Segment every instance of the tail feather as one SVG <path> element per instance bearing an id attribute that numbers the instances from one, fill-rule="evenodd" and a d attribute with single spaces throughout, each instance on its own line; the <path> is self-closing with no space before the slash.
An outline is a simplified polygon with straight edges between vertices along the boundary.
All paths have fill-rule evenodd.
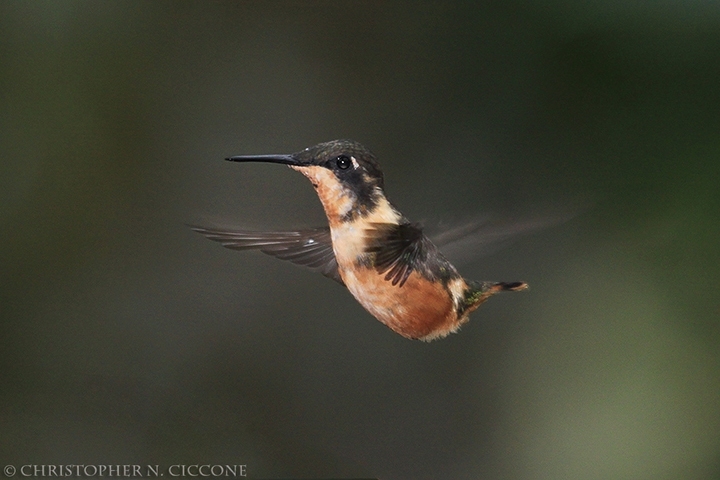
<path id="1" fill-rule="evenodd" d="M 520 291 L 525 290 L 529 288 L 528 284 L 524 282 L 515 282 L 509 283 L 503 282 L 499 282 L 491 285 L 490 289 L 496 293 L 502 291 Z"/>
<path id="2" fill-rule="evenodd" d="M 469 281 L 463 300 L 464 305 L 460 306 L 463 314 L 467 314 L 475 310 L 491 296 L 497 293 L 505 291 L 511 291 L 515 292 L 525 290 L 529 288 L 528 284 L 524 282 L 487 282 Z"/>

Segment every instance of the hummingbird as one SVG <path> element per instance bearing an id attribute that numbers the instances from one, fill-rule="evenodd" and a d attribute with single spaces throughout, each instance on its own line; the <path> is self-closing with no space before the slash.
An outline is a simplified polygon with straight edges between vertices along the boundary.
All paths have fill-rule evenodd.
<path id="1" fill-rule="evenodd" d="M 360 143 L 350 140 L 335 140 L 316 145 L 292 154 L 252 155 L 233 156 L 225 159 L 234 162 L 267 162 L 286 165 L 307 177 L 315 189 L 327 217 L 328 226 L 290 231 L 262 232 L 218 229 L 195 226 L 190 228 L 228 248 L 238 250 L 259 250 L 263 253 L 307 267 L 343 285 L 367 311 L 392 330 L 406 338 L 428 341 L 444 337 L 456 331 L 469 320 L 469 315 L 493 295 L 500 292 L 525 290 L 529 286 L 524 282 L 509 282 L 473 281 L 464 279 L 424 233 L 421 225 L 409 222 L 389 201 L 385 193 L 383 173 L 375 155 Z"/>

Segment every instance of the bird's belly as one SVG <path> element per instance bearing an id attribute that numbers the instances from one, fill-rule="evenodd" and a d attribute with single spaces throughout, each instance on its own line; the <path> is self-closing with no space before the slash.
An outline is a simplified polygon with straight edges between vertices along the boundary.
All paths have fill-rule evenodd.
<path id="1" fill-rule="evenodd" d="M 380 321 L 396 332 L 408 338 L 428 340 L 444 336 L 456 330 L 460 326 L 451 296 L 441 283 L 429 281 L 416 272 L 412 272 L 403 286 L 393 285 L 374 269 L 363 267 L 350 270 L 341 270 L 341 274 L 348 289 L 361 305 Z"/>

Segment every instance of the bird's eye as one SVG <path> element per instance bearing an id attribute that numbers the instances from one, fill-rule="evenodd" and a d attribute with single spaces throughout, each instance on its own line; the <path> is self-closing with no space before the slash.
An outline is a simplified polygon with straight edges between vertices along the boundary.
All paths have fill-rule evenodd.
<path id="1" fill-rule="evenodd" d="M 348 169 L 349 168 L 351 164 L 351 159 L 347 156 L 343 155 L 336 157 L 336 164 L 339 169 L 344 170 Z"/>

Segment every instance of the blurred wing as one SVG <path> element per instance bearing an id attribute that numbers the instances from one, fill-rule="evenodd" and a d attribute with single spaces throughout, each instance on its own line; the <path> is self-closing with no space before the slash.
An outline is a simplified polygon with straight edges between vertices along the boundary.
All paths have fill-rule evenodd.
<path id="1" fill-rule="evenodd" d="M 499 222 L 492 221 L 488 218 L 479 218 L 451 227 L 430 235 L 433 242 L 443 254 L 447 258 L 454 263 L 459 264 L 468 263 L 483 256 L 488 255 L 504 247 L 509 243 L 522 237 L 569 220 L 575 214 L 565 214 L 567 215 L 544 216 L 529 218 L 515 221 Z"/>
<path id="2" fill-rule="evenodd" d="M 202 234 L 212 240 L 219 242 L 225 247 L 236 250 L 259 250 L 264 253 L 306 267 L 338 282 L 344 284 L 339 274 L 336 260 L 333 250 L 329 227 L 323 227 L 298 231 L 272 232 L 260 232 L 223 230 L 203 227 L 191 226 L 192 230 Z"/>
<path id="3" fill-rule="evenodd" d="M 417 224 L 404 223 L 406 224 L 372 224 L 370 229 L 365 232 L 369 240 L 366 250 L 369 253 L 376 253 L 375 266 L 379 274 L 387 272 L 384 280 L 391 281 L 392 285 L 398 285 L 402 287 L 411 273 L 419 268 L 421 263 L 425 261 L 429 250 L 434 248 Z"/>

